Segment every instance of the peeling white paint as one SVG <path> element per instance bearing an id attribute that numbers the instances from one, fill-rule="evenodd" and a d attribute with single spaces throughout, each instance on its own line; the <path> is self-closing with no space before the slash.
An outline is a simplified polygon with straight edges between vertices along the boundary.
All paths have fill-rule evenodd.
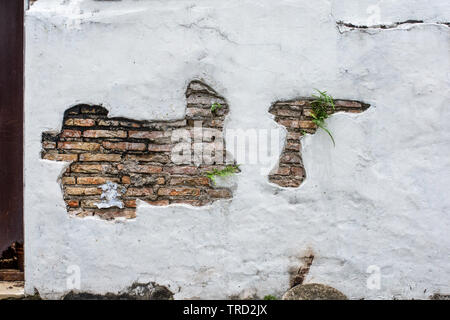
<path id="1" fill-rule="evenodd" d="M 106 183 L 100 186 L 102 190 L 101 199 L 105 199 L 104 200 L 100 202 L 95 204 L 99 209 L 116 207 L 121 208 L 125 207 L 124 206 L 123 202 L 120 200 L 120 196 L 125 192 L 125 188 L 119 188 L 118 184 L 114 183 L 110 181 L 107 181 Z"/>
<path id="2" fill-rule="evenodd" d="M 449 227 L 450 149 L 449 111 L 450 81 L 449 28 L 421 25 L 405 30 L 378 31 L 371 34 L 356 31 L 340 33 L 335 21 L 344 21 L 358 25 L 367 23 L 367 8 L 373 1 L 232 0 L 226 1 L 90 1 L 39 0 L 26 13 L 25 193 L 26 292 L 33 293 L 35 288 L 45 297 L 59 297 L 66 292 L 67 266 L 78 265 L 81 273 L 81 290 L 98 293 L 119 292 L 134 282 L 153 282 L 169 286 L 177 298 L 226 298 L 233 295 L 281 295 L 289 286 L 288 269 L 300 265 L 300 257 L 310 248 L 316 255 L 306 282 L 318 282 L 333 286 L 352 298 L 426 298 L 434 292 L 450 293 Z M 314 88 L 326 90 L 336 98 L 363 100 L 372 107 L 361 115 L 336 114 L 326 121 L 336 140 L 335 149 L 322 131 L 303 139 L 303 158 L 308 177 L 300 188 L 287 190 L 269 184 L 258 165 L 242 165 L 240 174 L 232 178 L 237 186 L 233 199 L 196 209 L 185 206 L 155 207 L 140 202 L 136 219 L 109 221 L 71 218 L 66 211 L 57 177 L 67 164 L 39 160 L 42 131 L 60 129 L 64 110 L 78 102 L 101 103 L 111 111 L 111 115 L 142 119 L 174 119 L 183 117 L 185 110 L 184 91 L 189 80 L 200 77 L 228 100 L 231 109 L 226 128 L 279 129 L 267 111 L 273 101 L 310 95 Z M 448 1 L 380 1 L 380 23 L 419 19 L 428 22 L 449 21 Z M 381 273 L 380 290 L 367 288 L 368 266 L 378 266 Z M 279 155 L 275 153 L 270 161 L 276 162 Z"/>

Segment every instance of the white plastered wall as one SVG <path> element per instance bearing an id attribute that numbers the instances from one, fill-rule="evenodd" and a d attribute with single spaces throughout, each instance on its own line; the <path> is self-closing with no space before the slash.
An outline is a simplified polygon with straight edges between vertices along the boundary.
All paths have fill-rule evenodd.
<path id="1" fill-rule="evenodd" d="M 72 265 L 80 269 L 82 291 L 101 293 L 122 291 L 133 283 L 153 281 L 169 287 L 177 298 L 219 298 L 273 295 L 281 295 L 289 286 L 288 270 L 301 264 L 299 258 L 310 249 L 315 253 L 315 259 L 306 281 L 331 285 L 353 298 L 425 298 L 435 292 L 450 293 L 449 225 L 450 189 L 450 50 L 450 27 L 436 22 L 450 22 L 448 1 L 379 1 L 376 9 L 368 9 L 374 1 L 290 1 L 286 0 L 240 1 L 149 1 L 38 0 L 26 14 L 25 188 L 26 293 L 33 293 L 35 288 L 45 298 L 58 298 L 68 291 L 67 280 Z M 324 131 L 303 139 L 303 157 L 308 177 L 300 188 L 286 190 L 270 184 L 258 165 L 241 165 L 242 173 L 233 178 L 236 189 L 233 199 L 202 208 L 181 206 L 164 208 L 140 205 L 135 220 L 108 222 L 96 219 L 68 217 L 57 178 L 67 164 L 40 159 L 41 135 L 43 131 L 60 129 L 64 110 L 78 102 L 101 103 L 110 110 L 110 115 L 142 119 L 167 119 L 183 117 L 185 106 L 184 91 L 188 82 L 195 78 L 204 80 L 227 99 L 231 109 L 226 128 L 280 129 L 267 111 L 275 100 L 311 95 L 313 88 L 325 89 L 336 98 L 361 100 L 371 104 L 371 109 L 360 115 L 336 114 L 327 121 L 336 141 L 334 148 Z M 375 18 L 385 24 L 413 19 L 426 22 L 387 30 L 338 31 L 336 20 L 365 25 Z M 381 289 L 369 289 L 367 267 L 377 265 L 381 273 Z M 276 161 L 279 155 L 276 149 L 271 160 Z"/>

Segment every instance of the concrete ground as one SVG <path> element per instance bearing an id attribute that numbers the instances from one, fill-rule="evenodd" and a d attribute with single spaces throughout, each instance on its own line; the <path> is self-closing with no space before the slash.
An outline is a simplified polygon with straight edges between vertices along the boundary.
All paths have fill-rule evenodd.
<path id="1" fill-rule="evenodd" d="M 1 299 L 12 298 L 20 298 L 24 296 L 24 282 L 22 281 L 0 281 L 0 301 Z"/>

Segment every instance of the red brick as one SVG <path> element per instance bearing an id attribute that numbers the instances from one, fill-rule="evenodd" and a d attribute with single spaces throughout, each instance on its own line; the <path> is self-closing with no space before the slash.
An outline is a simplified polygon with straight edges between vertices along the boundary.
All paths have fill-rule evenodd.
<path id="1" fill-rule="evenodd" d="M 81 113 L 96 114 L 107 115 L 108 112 L 102 107 L 101 106 L 97 106 L 83 105 L 81 108 Z"/>
<path id="2" fill-rule="evenodd" d="M 303 120 L 299 121 L 299 124 L 300 128 L 307 129 L 312 129 L 317 127 L 315 123 L 311 121 L 305 121 L 307 120 L 303 121 L 301 121 Z"/>
<path id="3" fill-rule="evenodd" d="M 167 136 L 167 133 L 163 131 L 129 131 L 129 137 L 132 138 L 148 139 L 152 140 L 165 137 Z"/>
<path id="4" fill-rule="evenodd" d="M 132 200 L 125 200 L 123 201 L 126 208 L 127 207 L 136 208 L 136 200 L 134 199 L 130 199 Z"/>
<path id="5" fill-rule="evenodd" d="M 99 164 L 90 164 L 74 163 L 73 165 L 72 163 L 71 170 L 72 172 L 85 173 L 95 173 L 102 172 L 103 170 L 103 166 Z"/>
<path id="6" fill-rule="evenodd" d="M 352 113 L 360 113 L 364 110 L 360 109 L 346 109 L 345 112 Z M 338 110 L 336 111 L 340 111 L 342 110 Z"/>
<path id="7" fill-rule="evenodd" d="M 362 108 L 362 104 L 361 103 L 356 101 L 342 100 L 338 100 L 334 101 L 336 107 L 340 107 L 355 108 Z"/>
<path id="8" fill-rule="evenodd" d="M 158 173 L 162 172 L 163 168 L 160 166 L 153 165 L 149 164 L 144 164 L 128 163 L 124 165 L 119 163 L 118 168 L 120 170 L 124 170 L 128 172 L 139 173 Z"/>
<path id="9" fill-rule="evenodd" d="M 60 137 L 67 138 L 77 138 L 81 137 L 81 131 L 77 130 L 70 130 L 66 129 L 62 131 Z"/>
<path id="10" fill-rule="evenodd" d="M 289 150 L 298 151 L 300 151 L 301 147 L 300 143 L 297 143 L 287 142 L 285 148 Z"/>
<path id="11" fill-rule="evenodd" d="M 277 115 L 282 116 L 296 117 L 300 117 L 302 115 L 302 111 L 300 110 L 283 109 L 279 109 L 277 112 Z"/>
<path id="12" fill-rule="evenodd" d="M 161 124 L 164 126 L 165 125 L 172 127 L 182 127 L 186 126 L 186 122 L 187 123 L 185 119 L 183 120 L 169 121 Z"/>
<path id="13" fill-rule="evenodd" d="M 101 202 L 99 199 L 92 200 L 88 199 L 86 200 L 82 200 L 81 203 L 81 207 L 86 208 L 98 208 L 97 205 L 97 204 Z"/>
<path id="14" fill-rule="evenodd" d="M 81 184 L 83 185 L 87 184 L 91 184 L 95 185 L 104 184 L 108 181 L 115 182 L 119 182 L 120 180 L 119 178 L 111 177 L 77 177 L 77 184 Z"/>
<path id="15" fill-rule="evenodd" d="M 202 126 L 205 127 L 212 127 L 219 128 L 219 129 L 223 127 L 223 120 L 211 119 L 206 119 L 208 120 L 203 120 Z"/>
<path id="16" fill-rule="evenodd" d="M 291 128 L 296 129 L 301 128 L 305 129 L 306 128 L 316 128 L 316 126 L 312 121 L 302 120 L 296 120 L 284 119 L 280 119 L 278 122 L 282 125 L 288 128 Z"/>
<path id="17" fill-rule="evenodd" d="M 292 105 L 299 106 L 308 106 L 310 105 L 310 101 L 308 100 L 298 100 L 294 101 Z"/>
<path id="18" fill-rule="evenodd" d="M 98 154 L 86 153 L 82 153 L 84 154 L 80 154 L 80 161 L 84 161 L 88 162 L 91 161 L 95 161 L 102 162 L 100 161 L 112 162 L 116 162 L 121 161 L 121 155 L 119 154 Z"/>
<path id="19" fill-rule="evenodd" d="M 176 187 L 172 188 L 162 188 L 158 189 L 158 195 L 167 196 L 199 196 L 200 194 L 200 189 L 195 188 L 181 187 Z"/>
<path id="20" fill-rule="evenodd" d="M 210 184 L 210 179 L 206 177 L 172 177 L 170 180 L 170 185 L 191 185 L 195 186 L 208 185 Z"/>
<path id="21" fill-rule="evenodd" d="M 119 121 L 115 120 L 104 120 L 102 119 L 98 121 L 98 125 L 101 126 L 119 126 Z"/>
<path id="22" fill-rule="evenodd" d="M 50 141 L 43 141 L 42 144 L 43 148 L 46 149 L 55 149 L 56 147 L 56 142 Z"/>
<path id="23" fill-rule="evenodd" d="M 284 126 L 288 128 L 300 128 L 300 120 L 282 119 L 281 119 L 277 122 Z"/>
<path id="24" fill-rule="evenodd" d="M 303 114 L 305 117 L 311 117 L 312 109 L 304 109 Z"/>
<path id="25" fill-rule="evenodd" d="M 95 210 L 94 214 L 102 219 L 109 220 L 120 217 L 128 219 L 136 218 L 136 213 L 135 209 L 122 209 L 113 208 L 109 209 L 99 209 Z"/>
<path id="26" fill-rule="evenodd" d="M 120 125 L 125 127 L 129 127 L 138 128 L 142 126 L 139 123 L 130 121 L 120 121 Z"/>
<path id="27" fill-rule="evenodd" d="M 67 200 L 66 202 L 67 206 L 71 207 L 72 208 L 80 207 L 79 206 L 79 200 Z"/>
<path id="28" fill-rule="evenodd" d="M 146 162 L 151 162 L 166 163 L 170 161 L 169 156 L 162 154 L 146 154 L 140 155 L 128 154 L 130 155 L 126 155 L 127 160 L 141 161 Z"/>
<path id="29" fill-rule="evenodd" d="M 271 174 L 280 175 L 289 175 L 290 173 L 290 167 L 279 167 L 273 172 L 271 172 Z"/>
<path id="30" fill-rule="evenodd" d="M 76 184 L 76 182 L 75 177 L 62 177 L 61 181 L 62 181 L 63 184 Z"/>
<path id="31" fill-rule="evenodd" d="M 188 107 L 186 111 L 186 115 L 189 117 L 208 117 L 212 115 L 212 113 L 210 109 L 197 108 L 193 107 Z"/>
<path id="32" fill-rule="evenodd" d="M 164 167 L 164 172 L 167 172 L 173 174 L 184 174 L 191 175 L 198 174 L 198 168 L 194 166 L 175 166 L 171 167 Z"/>
<path id="33" fill-rule="evenodd" d="M 163 145 L 153 144 L 149 144 L 148 146 L 148 150 L 154 152 L 170 152 L 172 147 L 172 145 Z"/>
<path id="34" fill-rule="evenodd" d="M 301 158 L 299 154 L 290 153 L 286 153 L 285 155 L 284 153 L 280 159 L 280 162 L 285 163 L 301 163 Z"/>
<path id="35" fill-rule="evenodd" d="M 128 188 L 127 193 L 126 191 L 125 196 L 152 196 L 154 193 L 152 188 L 146 188 L 148 187 L 141 188 L 137 188 L 131 187 L 133 188 Z"/>
<path id="36" fill-rule="evenodd" d="M 98 195 L 102 193 L 102 191 L 100 188 L 90 187 L 66 187 L 65 190 L 66 194 L 71 195 Z"/>
<path id="37" fill-rule="evenodd" d="M 107 209 L 105 210 L 94 210 L 93 216 L 94 215 L 104 220 L 112 220 L 115 218 L 121 217 L 121 214 L 117 209 L 112 211 Z"/>
<path id="38" fill-rule="evenodd" d="M 116 142 L 104 141 L 103 143 L 103 147 L 107 149 L 118 150 L 133 150 L 142 151 L 146 149 L 146 145 L 143 143 L 122 142 Z"/>
<path id="39" fill-rule="evenodd" d="M 43 159 L 57 161 L 77 161 L 78 157 L 78 155 L 76 154 L 68 154 L 53 152 L 47 152 L 43 154 Z"/>
<path id="40" fill-rule="evenodd" d="M 160 200 L 150 201 L 146 200 L 144 201 L 152 205 L 157 206 L 165 206 L 169 205 L 169 201 L 167 200 Z"/>
<path id="41" fill-rule="evenodd" d="M 296 140 L 301 139 L 299 138 L 303 136 L 303 133 L 299 132 L 292 131 L 288 131 L 287 135 L 287 139 Z"/>
<path id="42" fill-rule="evenodd" d="M 100 144 L 96 143 L 88 142 L 74 142 L 68 141 L 66 142 L 58 142 L 58 148 L 64 149 L 75 150 L 77 150 L 96 151 L 100 149 Z"/>
<path id="43" fill-rule="evenodd" d="M 304 168 L 300 167 L 291 167 L 291 174 L 294 176 L 299 177 L 303 177 L 305 173 Z"/>
<path id="44" fill-rule="evenodd" d="M 286 177 L 269 176 L 269 181 L 278 185 L 282 187 L 297 187 L 302 183 L 303 179 L 294 178 Z"/>
<path id="45" fill-rule="evenodd" d="M 83 132 L 83 136 L 85 137 L 94 138 L 100 138 L 104 137 L 109 138 L 124 138 L 128 137 L 126 131 L 116 130 L 87 130 Z"/>
<path id="46" fill-rule="evenodd" d="M 74 215 L 78 217 L 83 217 L 92 216 L 94 215 L 94 211 L 92 210 L 71 210 L 70 209 L 69 214 Z"/>
<path id="47" fill-rule="evenodd" d="M 95 120 L 91 119 L 74 118 L 70 118 L 65 121 L 65 125 L 70 126 L 84 126 L 82 127 L 89 126 L 94 126 L 95 124 Z"/>

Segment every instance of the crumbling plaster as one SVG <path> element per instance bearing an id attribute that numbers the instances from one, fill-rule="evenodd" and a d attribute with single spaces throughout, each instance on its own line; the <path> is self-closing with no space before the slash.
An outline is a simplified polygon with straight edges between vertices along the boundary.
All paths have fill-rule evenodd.
<path id="1" fill-rule="evenodd" d="M 26 14 L 25 181 L 25 252 L 26 292 L 32 294 L 36 288 L 44 298 L 57 298 L 70 291 L 67 287 L 67 267 L 79 266 L 82 291 L 95 293 L 118 292 L 136 282 L 154 282 L 169 288 L 176 298 L 214 298 L 279 295 L 289 288 L 289 268 L 300 265 L 304 252 L 314 252 L 315 260 L 304 283 L 317 282 L 333 286 L 352 298 L 425 298 L 434 292 L 450 292 L 449 227 L 450 149 L 449 112 L 450 82 L 449 27 L 434 23 L 450 21 L 448 1 L 378 1 L 380 23 L 390 24 L 412 19 L 430 22 L 406 29 L 340 32 L 336 21 L 364 25 L 370 14 L 367 9 L 374 1 L 239 1 L 148 1 L 38 0 Z M 181 206 L 161 208 L 140 203 L 136 220 L 108 222 L 94 218 L 76 219 L 66 214 L 58 179 L 66 164 L 39 159 L 42 131 L 60 130 L 64 110 L 78 103 L 104 104 L 113 116 L 124 116 L 136 119 L 174 119 L 183 117 L 185 106 L 184 89 L 192 78 L 205 80 L 227 99 L 231 110 L 225 128 L 280 129 L 282 141 L 286 131 L 274 122 L 267 110 L 274 101 L 310 95 L 314 88 L 325 89 L 338 98 L 362 100 L 371 105 L 371 109 L 360 115 L 334 114 L 327 122 L 335 137 L 336 147 L 332 146 L 328 136 L 321 131 L 302 139 L 303 158 L 308 177 L 301 187 L 288 190 L 270 184 L 258 165 L 242 165 L 240 174 L 233 179 L 236 189 L 232 201 L 217 202 L 208 207 L 196 208 Z M 381 288 L 371 291 L 366 285 L 369 265 L 380 266 Z M 275 164 L 281 150 L 274 150 L 271 159 Z"/>

